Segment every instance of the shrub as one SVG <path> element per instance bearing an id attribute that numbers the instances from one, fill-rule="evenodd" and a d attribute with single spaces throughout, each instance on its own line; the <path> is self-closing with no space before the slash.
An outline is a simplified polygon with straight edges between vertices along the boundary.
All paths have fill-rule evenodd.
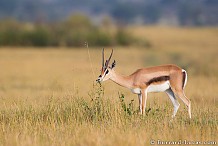
<path id="1" fill-rule="evenodd" d="M 23 45 L 40 46 L 46 46 L 50 45 L 50 36 L 49 32 L 45 29 L 39 27 L 34 30 L 29 32 L 26 32 L 28 31 L 23 32 L 23 37 L 22 35 L 23 40 L 24 41 L 20 44 Z"/>
<path id="2" fill-rule="evenodd" d="M 104 29 L 100 27 L 95 26 L 87 17 L 80 15 L 75 15 L 63 22 L 50 24 L 27 24 L 9 20 L 7 21 L 0 22 L 0 45 L 5 46 L 9 45 L 10 46 L 69 46 L 84 47 L 84 42 L 88 42 L 92 46 L 111 46 L 115 45 L 124 46 L 142 44 L 144 43 L 138 43 L 139 41 L 128 33 L 124 28 L 115 29 L 116 31 L 110 34 L 110 28 Z"/>
<path id="3" fill-rule="evenodd" d="M 116 43 L 119 45 L 123 46 L 127 46 L 131 44 L 132 44 L 133 40 L 133 36 L 132 38 L 124 29 L 119 29 L 116 34 L 115 37 Z"/>

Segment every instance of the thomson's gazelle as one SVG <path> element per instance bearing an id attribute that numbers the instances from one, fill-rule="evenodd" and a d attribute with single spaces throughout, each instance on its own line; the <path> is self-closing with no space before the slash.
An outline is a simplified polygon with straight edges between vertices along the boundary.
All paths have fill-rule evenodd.
<path id="1" fill-rule="evenodd" d="M 133 93 L 137 94 L 139 99 L 139 103 L 140 113 L 143 114 L 145 110 L 146 106 L 147 97 L 147 93 L 152 92 L 164 92 L 168 95 L 172 102 L 174 107 L 174 111 L 172 117 L 176 117 L 175 116 L 180 105 L 176 97 L 176 96 L 180 98 L 185 104 L 188 108 L 189 117 L 191 118 L 191 103 L 189 99 L 185 96 L 184 92 L 184 88 L 187 82 L 187 74 L 185 70 L 178 67 L 179 66 L 173 65 L 165 65 L 146 68 L 139 69 L 135 71 L 135 72 L 128 76 L 123 76 L 115 72 L 114 68 L 115 66 L 115 59 L 111 66 L 109 66 L 109 63 L 111 59 L 113 53 L 113 49 L 109 58 L 109 59 L 104 62 L 104 48 L 102 51 L 102 66 L 101 73 L 97 80 L 95 81 L 101 82 L 105 81 L 109 79 L 122 86 L 125 87 L 129 88 Z"/>

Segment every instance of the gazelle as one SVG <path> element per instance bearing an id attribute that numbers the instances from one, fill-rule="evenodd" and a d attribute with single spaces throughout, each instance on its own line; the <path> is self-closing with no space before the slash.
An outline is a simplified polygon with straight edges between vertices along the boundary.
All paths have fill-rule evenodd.
<path id="1" fill-rule="evenodd" d="M 109 58 L 104 63 L 104 48 L 102 51 L 102 66 L 101 73 L 100 75 L 96 81 L 100 83 L 109 79 L 120 85 L 129 89 L 135 94 L 137 94 L 139 99 L 139 106 L 140 112 L 142 115 L 145 111 L 147 98 L 147 93 L 152 92 L 164 92 L 168 95 L 172 102 L 174 107 L 172 118 L 175 117 L 175 116 L 180 105 L 176 97 L 176 96 L 180 98 L 185 104 L 188 108 L 189 117 L 191 118 L 191 103 L 189 99 L 185 96 L 184 92 L 184 88 L 187 82 L 187 74 L 185 70 L 178 67 L 179 66 L 173 65 L 165 65 L 146 68 L 142 68 L 135 71 L 135 72 L 128 76 L 123 76 L 115 72 L 114 68 L 116 64 L 115 59 L 113 62 L 111 66 L 109 66 L 110 61 L 113 53 L 113 49 L 112 51 Z"/>

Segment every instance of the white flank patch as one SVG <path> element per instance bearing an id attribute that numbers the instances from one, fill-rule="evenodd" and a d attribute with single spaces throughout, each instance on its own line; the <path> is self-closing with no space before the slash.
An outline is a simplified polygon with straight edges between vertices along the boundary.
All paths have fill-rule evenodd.
<path id="1" fill-rule="evenodd" d="M 169 81 L 167 81 L 162 84 L 152 85 L 148 86 L 147 91 L 148 92 L 163 92 L 170 88 L 170 84 Z"/>
<path id="2" fill-rule="evenodd" d="M 131 92 L 137 94 L 141 94 L 141 89 L 139 88 L 133 88 L 132 90 L 131 88 Z"/>

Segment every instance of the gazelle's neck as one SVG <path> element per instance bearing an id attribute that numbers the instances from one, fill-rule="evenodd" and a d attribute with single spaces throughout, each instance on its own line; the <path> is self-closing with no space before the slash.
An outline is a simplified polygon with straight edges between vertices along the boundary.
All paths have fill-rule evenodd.
<path id="1" fill-rule="evenodd" d="M 112 74 L 110 79 L 121 86 L 131 89 L 129 88 L 132 88 L 132 79 L 128 76 L 123 76 L 119 74 L 118 74 L 113 70 Z"/>

